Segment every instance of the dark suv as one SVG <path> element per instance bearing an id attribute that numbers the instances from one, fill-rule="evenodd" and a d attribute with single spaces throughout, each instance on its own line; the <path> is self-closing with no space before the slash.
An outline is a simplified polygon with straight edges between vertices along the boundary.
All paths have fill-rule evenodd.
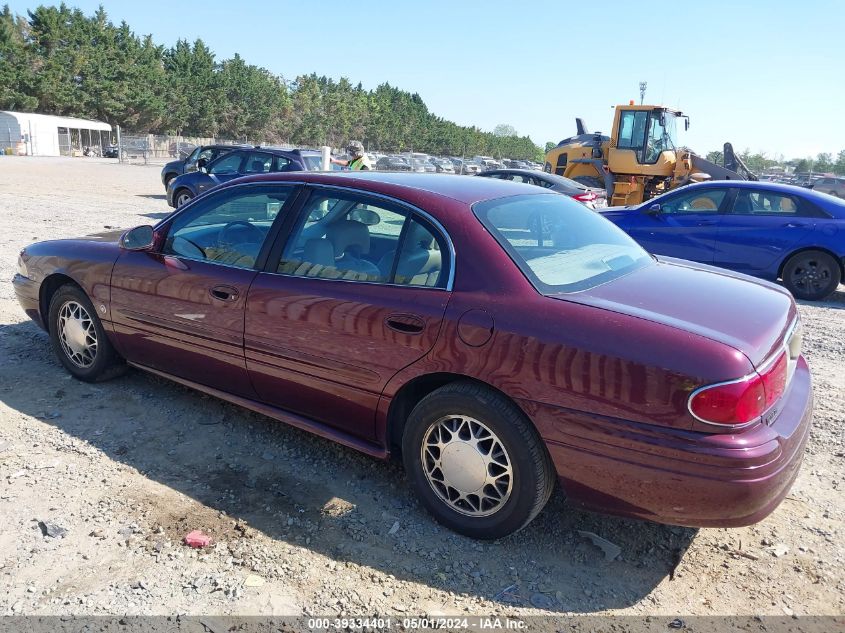
<path id="1" fill-rule="evenodd" d="M 286 149 L 267 147 L 250 147 L 236 149 L 217 157 L 213 162 L 200 166 L 198 170 L 175 177 L 167 185 L 167 201 L 170 206 L 176 208 L 180 207 L 198 195 L 224 182 L 246 175 L 275 172 L 306 171 L 319 171 L 321 167 L 321 153 L 315 150 Z"/>
<path id="2" fill-rule="evenodd" d="M 187 157 L 182 159 L 171 161 L 164 165 L 161 172 L 161 180 L 166 190 L 171 180 L 182 174 L 197 171 L 198 164 L 208 164 L 215 160 L 220 156 L 235 149 L 248 149 L 253 146 L 245 145 L 234 145 L 215 144 L 195 147 Z"/>

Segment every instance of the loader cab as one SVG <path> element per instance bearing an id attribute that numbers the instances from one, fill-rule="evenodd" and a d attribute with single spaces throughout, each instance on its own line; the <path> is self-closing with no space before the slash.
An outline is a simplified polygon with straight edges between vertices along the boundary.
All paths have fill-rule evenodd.
<path id="1" fill-rule="evenodd" d="M 643 170 L 632 169 L 634 164 L 641 165 L 658 166 L 663 152 L 673 152 L 671 159 L 674 163 L 674 153 L 677 147 L 677 120 L 682 117 L 687 127 L 689 121 L 682 113 L 662 108 L 650 106 L 630 106 L 617 108 L 614 124 L 614 137 L 609 158 L 609 163 L 620 162 L 618 166 L 611 164 L 610 168 L 613 173 L 639 173 Z"/>

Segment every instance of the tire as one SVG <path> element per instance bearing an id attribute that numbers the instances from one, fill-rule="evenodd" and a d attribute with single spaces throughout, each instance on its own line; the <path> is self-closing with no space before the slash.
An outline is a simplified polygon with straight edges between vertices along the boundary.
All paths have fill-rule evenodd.
<path id="1" fill-rule="evenodd" d="M 577 176 L 571 179 L 590 188 L 595 188 L 605 190 L 605 184 L 602 180 L 597 177 L 583 176 Z"/>
<path id="2" fill-rule="evenodd" d="M 544 444 L 531 423 L 518 408 L 501 394 L 488 387 L 469 382 L 456 382 L 437 389 L 419 402 L 408 417 L 402 440 L 403 460 L 408 478 L 425 506 L 438 522 L 460 534 L 479 539 L 497 539 L 516 532 L 526 526 L 544 507 L 552 492 L 555 480 L 554 470 Z M 449 462 L 440 462 L 448 448 Z M 495 486 L 490 480 L 491 475 L 495 476 Z"/>
<path id="3" fill-rule="evenodd" d="M 50 302 L 48 320 L 51 345 L 58 359 L 71 375 L 80 380 L 87 382 L 99 382 L 115 377 L 125 371 L 125 364 L 110 342 L 91 302 L 83 291 L 75 285 L 68 284 L 59 288 L 54 294 Z"/>
<path id="4" fill-rule="evenodd" d="M 831 294 L 838 286 L 841 280 L 841 270 L 837 260 L 825 252 L 814 250 L 810 250 L 795 254 L 784 265 L 782 276 L 784 285 L 796 298 L 813 301 L 822 300 Z"/>
<path id="5" fill-rule="evenodd" d="M 170 184 L 172 181 L 176 176 L 176 174 L 168 174 L 165 178 L 164 185 L 166 190 L 167 189 L 168 189 Z"/>
<path id="6" fill-rule="evenodd" d="M 195 196 L 187 189 L 183 188 L 174 193 L 174 197 L 173 197 L 175 208 L 179 208 L 183 206 L 192 200 Z"/>

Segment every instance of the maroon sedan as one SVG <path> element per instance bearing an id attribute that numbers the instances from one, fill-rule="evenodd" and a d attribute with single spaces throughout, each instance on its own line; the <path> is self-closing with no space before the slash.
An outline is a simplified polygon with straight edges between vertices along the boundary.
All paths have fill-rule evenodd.
<path id="1" fill-rule="evenodd" d="M 401 454 L 410 481 L 428 509 L 445 525 L 473 537 L 497 538 L 522 528 L 543 508 L 557 480 L 570 499 L 600 511 L 687 526 L 740 526 L 761 520 L 779 504 L 797 475 L 812 420 L 811 376 L 801 352 L 801 328 L 792 296 L 770 283 L 700 265 L 652 257 L 608 221 L 574 201 L 532 186 L 490 179 L 415 174 L 354 172 L 347 174 L 273 174 L 234 181 L 201 196 L 154 227 L 28 246 L 21 254 L 14 286 L 25 312 L 49 332 L 53 348 L 67 371 L 83 381 L 103 380 L 130 364 L 382 458 Z"/>

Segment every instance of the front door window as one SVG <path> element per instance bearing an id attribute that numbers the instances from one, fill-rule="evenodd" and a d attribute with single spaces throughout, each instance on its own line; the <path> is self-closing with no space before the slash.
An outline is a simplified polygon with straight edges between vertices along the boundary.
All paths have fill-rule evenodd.
<path id="1" fill-rule="evenodd" d="M 291 188 L 246 188 L 234 194 L 218 196 L 199 206 L 177 216 L 170 227 L 163 250 L 164 254 L 168 254 L 244 268 L 252 268 L 273 222 L 290 194 Z"/>

